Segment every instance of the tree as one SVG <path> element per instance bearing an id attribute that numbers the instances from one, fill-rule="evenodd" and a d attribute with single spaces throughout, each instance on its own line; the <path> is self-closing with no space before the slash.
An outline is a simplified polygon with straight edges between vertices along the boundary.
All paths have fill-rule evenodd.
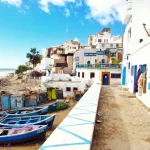
<path id="1" fill-rule="evenodd" d="M 119 60 L 116 58 L 112 58 L 112 64 L 119 64 Z"/>
<path id="2" fill-rule="evenodd" d="M 28 70 L 29 68 L 27 66 L 23 65 L 19 65 L 17 70 L 15 71 L 17 74 L 22 73 Z"/>
<path id="3" fill-rule="evenodd" d="M 31 48 L 30 53 L 27 53 L 26 57 L 29 58 L 29 62 L 31 62 L 33 66 L 33 69 L 39 62 L 40 64 L 41 60 L 42 56 L 38 53 L 40 52 L 35 49 L 37 48 Z"/>

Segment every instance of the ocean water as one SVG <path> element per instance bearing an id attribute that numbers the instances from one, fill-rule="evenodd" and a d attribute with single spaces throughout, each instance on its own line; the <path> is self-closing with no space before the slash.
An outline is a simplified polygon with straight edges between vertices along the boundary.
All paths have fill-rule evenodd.
<path id="1" fill-rule="evenodd" d="M 0 69 L 0 78 L 5 77 L 11 73 L 15 73 L 15 69 L 1 68 Z"/>

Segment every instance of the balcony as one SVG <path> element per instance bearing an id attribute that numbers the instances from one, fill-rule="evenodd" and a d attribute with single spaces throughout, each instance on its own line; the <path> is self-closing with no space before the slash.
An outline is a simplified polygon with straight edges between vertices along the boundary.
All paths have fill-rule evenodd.
<path id="1" fill-rule="evenodd" d="M 76 68 L 79 69 L 121 69 L 121 64 L 89 64 L 91 65 L 86 64 L 82 64 L 80 65 L 76 65 Z"/>
<path id="2" fill-rule="evenodd" d="M 123 19 L 123 24 L 128 24 L 129 21 L 132 15 L 132 6 L 133 2 L 131 0 L 127 2 L 126 5 L 126 10 L 125 15 Z"/>

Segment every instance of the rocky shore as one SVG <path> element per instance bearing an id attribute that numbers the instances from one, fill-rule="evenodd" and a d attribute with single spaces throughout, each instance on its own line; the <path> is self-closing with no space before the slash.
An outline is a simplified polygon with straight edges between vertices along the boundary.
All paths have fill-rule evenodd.
<path id="1" fill-rule="evenodd" d="M 0 81 L 0 93 L 18 94 L 27 94 L 27 93 L 32 91 L 35 92 L 40 92 L 41 86 L 40 88 L 41 81 L 40 79 L 36 79 L 30 78 L 26 75 L 20 74 L 21 75 L 12 74 L 8 76 L 4 78 L 4 77 L 2 78 L 1 76 Z"/>

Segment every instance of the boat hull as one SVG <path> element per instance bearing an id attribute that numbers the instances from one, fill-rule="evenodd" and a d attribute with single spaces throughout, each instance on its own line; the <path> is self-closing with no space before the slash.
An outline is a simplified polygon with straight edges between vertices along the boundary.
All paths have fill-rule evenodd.
<path id="1" fill-rule="evenodd" d="M 27 118 L 29 117 L 21 117 L 7 118 L 3 119 L 0 123 L 0 127 L 12 127 L 12 126 L 16 127 L 20 127 L 28 125 L 47 125 L 49 128 L 52 127 L 54 121 L 56 116 L 56 114 L 54 114 L 40 121 L 35 122 L 31 122 L 30 120 L 30 123 L 26 123 L 27 121 L 22 120 L 24 119 L 28 120 L 32 118 L 32 117 Z M 14 124 L 7 124 L 10 122 L 7 122 L 7 120 L 12 122 L 13 120 L 14 122 Z M 33 116 L 39 118 L 42 116 Z M 18 120 L 18 124 L 17 122 Z M 23 124 L 24 123 L 26 124 Z"/>
<path id="2" fill-rule="evenodd" d="M 0 144 L 6 144 L 10 143 L 11 144 L 15 144 L 19 143 L 26 142 L 34 140 L 40 140 L 38 139 L 43 140 L 45 139 L 46 132 L 47 130 L 47 126 L 43 126 L 42 128 L 26 133 L 22 134 L 11 135 L 7 136 L 0 136 Z"/>

